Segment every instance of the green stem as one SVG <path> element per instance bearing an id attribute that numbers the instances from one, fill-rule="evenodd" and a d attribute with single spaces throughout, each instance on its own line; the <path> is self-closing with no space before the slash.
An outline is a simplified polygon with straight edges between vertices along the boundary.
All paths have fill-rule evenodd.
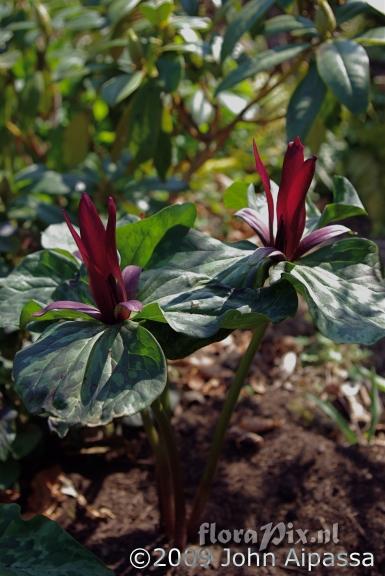
<path id="1" fill-rule="evenodd" d="M 262 322 L 254 332 L 248 347 L 245 353 L 242 357 L 234 379 L 229 389 L 218 421 L 208 459 L 207 465 L 201 481 L 197 491 L 191 514 L 188 527 L 190 536 L 193 536 L 197 528 L 208 498 L 213 480 L 217 469 L 218 463 L 222 450 L 226 433 L 234 410 L 248 374 L 252 362 L 256 352 L 260 345 L 268 325 L 268 320 Z"/>
<path id="2" fill-rule="evenodd" d="M 174 504 L 172 496 L 173 492 L 170 475 L 170 468 L 166 449 L 160 440 L 159 435 L 152 418 L 148 410 L 143 410 L 141 413 L 144 427 L 150 444 L 154 452 L 160 509 L 166 533 L 169 539 L 173 538 L 174 532 Z"/>
<path id="3" fill-rule="evenodd" d="M 161 442 L 164 441 L 169 459 L 172 479 L 175 507 L 175 522 L 174 541 L 177 547 L 181 549 L 185 546 L 186 540 L 186 514 L 183 479 L 178 451 L 172 427 L 167 413 L 160 399 L 157 399 L 152 406 L 159 428 Z"/>

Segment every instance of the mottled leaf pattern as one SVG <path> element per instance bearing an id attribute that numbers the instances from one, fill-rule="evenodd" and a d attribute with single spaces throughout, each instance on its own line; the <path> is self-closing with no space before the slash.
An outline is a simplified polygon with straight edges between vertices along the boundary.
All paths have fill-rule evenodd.
<path id="1" fill-rule="evenodd" d="M 163 353 L 157 342 L 146 329 L 131 322 L 110 326 L 90 321 L 68 321 L 54 323 L 35 343 L 21 350 L 15 357 L 14 368 L 15 388 L 30 413 L 49 415 L 52 426 L 61 434 L 65 434 L 71 425 L 82 425 L 94 426 L 106 423 L 116 417 L 133 414 L 149 406 L 162 391 L 166 381 L 166 368 Z"/>
<path id="2" fill-rule="evenodd" d="M 71 299 L 78 300 L 82 299 L 80 294 L 81 290 L 78 279 L 80 263 L 69 255 L 62 252 L 43 250 L 26 257 L 19 266 L 14 269 L 9 276 L 0 279 L 0 326 L 17 329 L 19 325 L 20 314 L 24 305 L 30 300 L 34 300 L 43 305 L 53 300 L 64 299 Z"/>
<path id="3" fill-rule="evenodd" d="M 338 342 L 372 344 L 385 336 L 385 283 L 381 273 L 378 257 L 378 248 L 373 242 L 358 238 L 350 238 L 325 247 L 294 263 L 281 263 L 272 270 L 272 279 L 286 278 L 306 300 L 313 318 L 320 331 L 328 337 Z"/>
<path id="4" fill-rule="evenodd" d="M 103 565 L 93 554 L 83 547 L 67 533 L 56 523 L 43 516 L 37 516 L 30 520 L 25 521 L 21 518 L 19 506 L 12 504 L 0 506 L 0 576 L 109 576 L 113 576 L 113 572 Z"/>

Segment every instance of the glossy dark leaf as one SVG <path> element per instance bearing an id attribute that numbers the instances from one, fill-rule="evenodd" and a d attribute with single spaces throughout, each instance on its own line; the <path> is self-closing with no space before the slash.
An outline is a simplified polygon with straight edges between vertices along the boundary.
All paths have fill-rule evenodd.
<path id="1" fill-rule="evenodd" d="M 287 137 L 289 141 L 299 136 L 303 141 L 309 132 L 321 108 L 326 92 L 326 88 L 324 83 L 318 73 L 316 65 L 312 64 L 307 73 L 295 90 L 290 100 L 287 112 L 286 125 Z"/>
<path id="2" fill-rule="evenodd" d="M 157 342 L 146 329 L 132 322 L 110 326 L 90 321 L 67 321 L 53 323 L 36 342 L 24 348 L 16 354 L 14 365 L 15 389 L 29 412 L 33 414 L 48 415 L 51 425 L 63 436 L 72 425 L 96 426 L 106 423 L 117 417 L 134 414 L 147 407 L 161 394 L 166 382 L 166 365 L 162 351 Z"/>
<path id="3" fill-rule="evenodd" d="M 367 110 L 369 95 L 369 58 L 364 48 L 355 42 L 350 40 L 337 40 L 323 43 L 317 51 L 317 62 L 318 70 L 323 80 L 332 91 L 338 100 L 348 108 L 352 113 L 359 113 Z"/>

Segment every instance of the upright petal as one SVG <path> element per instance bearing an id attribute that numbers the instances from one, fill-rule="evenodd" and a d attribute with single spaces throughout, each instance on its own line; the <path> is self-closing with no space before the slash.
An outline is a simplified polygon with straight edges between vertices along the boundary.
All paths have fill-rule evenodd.
<path id="1" fill-rule="evenodd" d="M 256 167 L 257 171 L 261 178 L 265 192 L 267 202 L 268 206 L 269 222 L 269 240 L 272 245 L 273 242 L 273 237 L 274 221 L 275 211 L 274 202 L 271 190 L 270 179 L 265 167 L 260 157 L 255 140 L 253 140 L 253 148 Z"/>
<path id="2" fill-rule="evenodd" d="M 68 215 L 65 210 L 63 210 L 64 218 L 71 233 L 79 249 L 80 254 L 81 258 L 86 266 L 87 266 L 88 262 L 89 262 L 89 258 L 87 250 L 81 238 L 76 230 L 72 224 L 72 223 Z"/>
<path id="3" fill-rule="evenodd" d="M 97 267 L 101 273 L 108 274 L 108 261 L 106 249 L 107 244 L 106 239 L 106 231 L 94 204 L 88 194 L 83 194 L 79 206 L 79 223 L 81 238 L 88 253 L 90 265 Z"/>
<path id="4" fill-rule="evenodd" d="M 300 170 L 304 162 L 304 147 L 298 136 L 294 141 L 289 142 L 285 155 L 282 170 L 279 190 L 277 204 L 277 217 L 279 222 L 281 218 L 285 219 L 286 212 L 289 201 L 290 191 L 297 174 Z"/>
<path id="5" fill-rule="evenodd" d="M 284 216 L 285 236 L 285 253 L 290 260 L 298 247 L 304 231 L 306 216 L 306 196 L 314 175 L 316 160 L 316 156 L 306 160 L 296 174 L 288 191 L 288 201 L 286 207 L 286 211 Z"/>

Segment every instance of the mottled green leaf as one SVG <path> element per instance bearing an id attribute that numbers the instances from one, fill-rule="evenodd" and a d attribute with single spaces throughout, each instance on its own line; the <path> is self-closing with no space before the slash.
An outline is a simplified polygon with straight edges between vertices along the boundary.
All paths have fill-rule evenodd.
<path id="1" fill-rule="evenodd" d="M 271 270 L 272 279 L 285 278 L 304 296 L 314 321 L 321 332 L 326 336 L 338 342 L 372 344 L 385 336 L 385 283 L 381 273 L 378 255 L 378 247 L 373 242 L 358 238 L 349 238 L 324 247 L 294 263 L 280 263 Z"/>
<path id="2" fill-rule="evenodd" d="M 23 307 L 29 300 L 34 300 L 43 305 L 50 301 L 60 299 L 76 299 L 80 292 L 77 281 L 80 267 L 80 263 L 70 256 L 59 252 L 44 250 L 29 255 L 6 277 L 0 279 L 0 322 L 3 327 L 17 329 L 19 325 L 19 318 Z"/>
<path id="3" fill-rule="evenodd" d="M 297 308 L 297 298 L 288 283 L 274 284 L 274 286 L 260 289 L 248 288 L 234 288 L 212 280 L 204 275 L 186 271 L 182 274 L 177 270 L 162 270 L 161 274 L 156 270 L 144 271 L 141 286 L 140 297 L 145 305 L 142 312 L 136 318 L 163 322 L 167 322 L 174 331 L 196 338 L 210 338 L 222 329 L 255 328 L 263 318 L 268 318 L 273 322 L 278 322 L 295 313 Z"/>
<path id="4" fill-rule="evenodd" d="M 229 89 L 243 81 L 260 73 L 273 68 L 297 56 L 310 47 L 309 43 L 302 43 L 300 44 L 286 45 L 260 52 L 253 58 L 249 58 L 242 62 L 221 81 L 216 89 L 216 93 Z"/>
<path id="5" fill-rule="evenodd" d="M 29 412 L 48 416 L 52 426 L 63 436 L 72 425 L 97 426 L 108 422 L 117 417 L 134 414 L 147 407 L 161 394 L 166 382 L 166 365 L 160 345 L 145 328 L 131 322 L 109 326 L 98 322 L 86 321 L 67 321 L 56 323 L 49 327 L 36 342 L 24 348 L 16 354 L 14 365 L 15 389 Z"/>
<path id="6" fill-rule="evenodd" d="M 43 516 L 36 516 L 30 520 L 26 521 L 21 518 L 19 505 L 14 504 L 0 505 L 0 572 L 2 576 L 80 576 L 113 576 L 112 572 L 99 561 L 93 554 L 83 547 L 67 533 L 56 523 Z"/>
<path id="7" fill-rule="evenodd" d="M 286 125 L 287 137 L 289 141 L 299 136 L 303 141 L 309 132 L 321 108 L 326 92 L 326 88 L 324 83 L 318 73 L 316 65 L 312 64 L 307 73 L 295 90 L 290 100 L 287 112 Z"/>
<path id="8" fill-rule="evenodd" d="M 332 91 L 338 100 L 348 108 L 352 113 L 359 113 L 367 110 L 369 95 L 369 58 L 364 48 L 355 42 L 350 40 L 335 40 L 322 44 L 317 51 L 317 62 L 318 70 L 323 80 Z"/>
<path id="9" fill-rule="evenodd" d="M 243 34 L 251 29 L 254 24 L 262 17 L 275 2 L 275 0 L 249 0 L 241 9 L 234 19 L 230 23 L 225 32 L 221 52 L 221 57 L 222 61 L 229 55 L 232 53 L 234 47 Z"/>

